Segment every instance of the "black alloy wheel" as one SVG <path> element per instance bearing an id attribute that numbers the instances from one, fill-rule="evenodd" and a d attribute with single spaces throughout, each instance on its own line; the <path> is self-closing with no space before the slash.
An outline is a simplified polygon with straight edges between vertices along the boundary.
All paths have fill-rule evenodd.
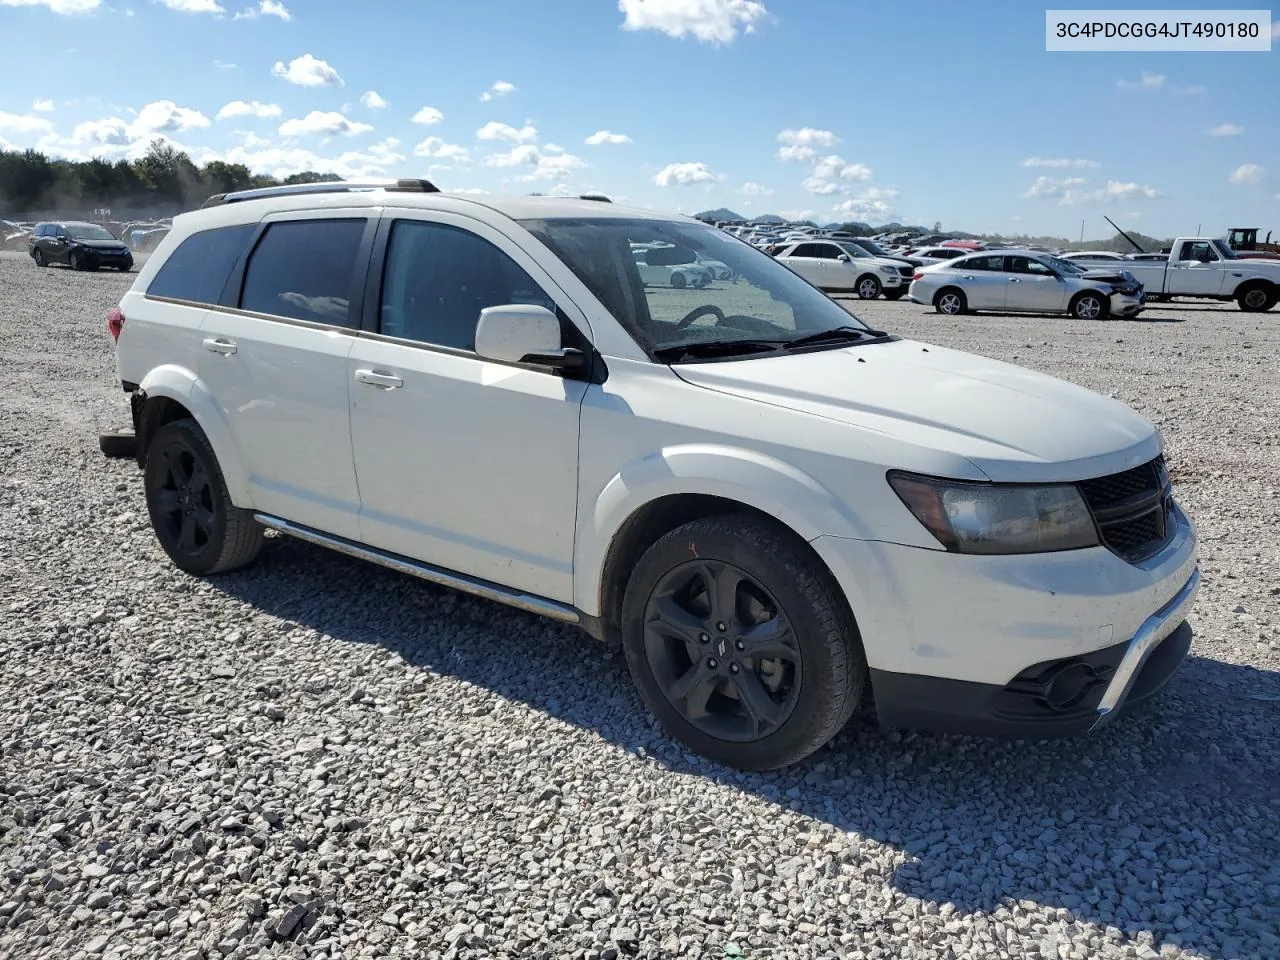
<path id="1" fill-rule="evenodd" d="M 801 684 L 803 670 L 794 632 L 778 601 L 743 569 L 729 562 L 694 559 L 668 572 L 652 592 L 645 609 L 644 638 L 649 668 L 666 698 L 694 728 L 716 739 L 742 743 L 760 739 L 778 729 L 792 713 Z"/>

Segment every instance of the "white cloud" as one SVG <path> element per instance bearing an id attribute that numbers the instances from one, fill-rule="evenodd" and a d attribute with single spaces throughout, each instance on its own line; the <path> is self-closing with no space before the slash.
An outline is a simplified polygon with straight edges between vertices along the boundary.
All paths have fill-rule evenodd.
<path id="1" fill-rule="evenodd" d="M 530 144 L 516 145 L 505 153 L 496 153 L 487 155 L 484 161 L 486 165 L 498 167 L 511 167 L 537 163 L 541 153 L 536 145 Z"/>
<path id="2" fill-rule="evenodd" d="M 1191 85 L 1183 87 L 1176 87 L 1172 89 L 1172 93 L 1176 95 L 1202 95 L 1207 93 L 1207 87 L 1200 85 Z"/>
<path id="3" fill-rule="evenodd" d="M 870 179 L 872 175 L 870 168 L 863 164 L 850 164 L 837 155 L 829 155 L 818 159 L 814 167 L 813 176 L 819 179 L 828 179 L 836 177 L 846 180 L 864 181 Z"/>
<path id="4" fill-rule="evenodd" d="M 272 16 L 285 21 L 292 21 L 292 15 L 282 2 L 275 0 L 260 0 L 258 6 L 247 8 L 235 14 L 234 19 L 254 19 L 259 17 Z"/>
<path id="5" fill-rule="evenodd" d="M 784 144 L 810 146 L 808 147 L 830 147 L 840 142 L 840 138 L 828 130 L 805 127 L 798 129 L 786 129 L 777 134 L 777 141 Z"/>
<path id="6" fill-rule="evenodd" d="M 0 6 L 44 6 L 54 13 L 61 15 L 71 15 L 87 13 L 97 9 L 101 4 L 101 0 L 0 0 Z"/>
<path id="7" fill-rule="evenodd" d="M 1159 198 L 1159 191 L 1152 187 L 1134 182 L 1127 183 L 1109 180 L 1103 189 L 1101 198 L 1107 200 L 1127 199 L 1137 197 L 1144 197 L 1150 199 Z"/>
<path id="8" fill-rule="evenodd" d="M 1030 188 L 1023 193 L 1023 197 L 1027 198 L 1048 197 L 1056 197 L 1061 196 L 1064 190 L 1080 186 L 1088 182 L 1085 178 L 1075 177 L 1070 177 L 1059 179 L 1047 176 L 1038 176 Z"/>
<path id="9" fill-rule="evenodd" d="M 1142 90 L 1152 91 L 1163 89 L 1168 78 L 1164 75 L 1143 71 L 1139 80 L 1123 79 L 1117 80 L 1117 86 L 1123 89 Z"/>
<path id="10" fill-rule="evenodd" d="M 252 101 L 243 101 L 237 100 L 226 103 L 218 112 L 215 119 L 220 120 L 237 117 L 253 117 L 262 119 L 280 116 L 282 112 L 281 107 L 275 104 Z"/>
<path id="11" fill-rule="evenodd" d="M 632 142 L 631 138 L 624 134 L 616 133 L 606 130 L 599 130 L 586 138 L 585 143 L 589 145 L 618 144 L 628 144 Z"/>
<path id="12" fill-rule="evenodd" d="M 893 212 L 892 200 L 898 196 L 898 191 L 891 188 L 877 188 L 873 187 L 845 200 L 832 209 L 835 215 L 853 220 L 868 222 L 875 220 L 883 221 L 889 218 Z"/>
<path id="13" fill-rule="evenodd" d="M 46 134 L 53 132 L 53 124 L 46 118 L 13 114 L 0 111 L 0 129 L 22 134 Z"/>
<path id="14" fill-rule="evenodd" d="M 296 85 L 309 86 L 343 85 L 343 81 L 335 68 L 325 61 L 306 53 L 285 65 L 283 61 L 277 61 L 272 68 L 272 74 Z"/>
<path id="15" fill-rule="evenodd" d="M 634 31 L 652 29 L 678 39 L 689 34 L 701 41 L 718 45 L 731 43 L 740 32 L 751 33 L 768 18 L 768 11 L 760 0 L 619 0 L 618 8 L 624 15 L 623 29 Z"/>
<path id="16" fill-rule="evenodd" d="M 790 210 L 783 210 L 778 213 L 784 220 L 793 221 L 809 220 L 816 216 L 816 211 L 809 209 L 792 209 Z"/>
<path id="17" fill-rule="evenodd" d="M 1029 168 L 1074 168 L 1078 169 L 1097 168 L 1102 164 L 1092 160 L 1076 158 L 1046 158 L 1035 156 L 1022 160 L 1021 166 Z"/>
<path id="18" fill-rule="evenodd" d="M 1238 167 L 1230 176 L 1229 181 L 1237 184 L 1254 184 L 1261 181 L 1265 172 L 1263 167 L 1255 163 L 1245 163 Z"/>
<path id="19" fill-rule="evenodd" d="M 813 159 L 816 155 L 816 151 L 811 147 L 803 145 L 787 145 L 780 148 L 777 155 L 780 160 L 791 162 L 805 162 Z"/>
<path id="20" fill-rule="evenodd" d="M 385 109 L 388 105 L 386 100 L 374 90 L 368 90 L 361 96 L 360 101 L 367 108 L 376 110 L 381 109 Z"/>
<path id="21" fill-rule="evenodd" d="M 51 112 L 55 109 L 53 100 L 49 99 L 36 99 L 32 104 L 32 110 L 39 112 Z"/>
<path id="22" fill-rule="evenodd" d="M 461 162 L 470 161 L 469 152 L 466 148 L 456 144 L 450 144 L 437 137 L 429 137 L 416 145 L 413 152 L 416 156 L 423 157 L 454 160 Z"/>
<path id="23" fill-rule="evenodd" d="M 344 178 L 379 177 L 388 175 L 388 167 L 403 161 L 394 151 L 376 150 L 372 147 L 363 152 L 355 151 L 344 153 L 335 158 L 321 156 L 310 150 L 298 146 L 268 147 L 237 146 L 225 151 L 206 150 L 192 156 L 196 163 L 203 164 L 215 159 L 230 163 L 242 163 L 254 171 L 277 177 L 283 177 L 306 170 L 335 174 Z"/>
<path id="24" fill-rule="evenodd" d="M 225 14 L 225 9 L 214 0 L 159 0 L 163 5 L 172 10 L 185 13 L 200 14 L 205 13 L 217 15 Z"/>
<path id="25" fill-rule="evenodd" d="M 424 106 L 415 113 L 411 119 L 415 123 L 425 125 L 433 125 L 443 120 L 444 116 L 441 110 L 434 107 L 428 106 Z"/>
<path id="26" fill-rule="evenodd" d="M 216 68 L 222 70 L 232 70 L 237 69 L 237 64 L 229 62 L 226 62 L 216 59 L 212 62 Z"/>
<path id="27" fill-rule="evenodd" d="M 767 196 L 772 195 L 775 191 L 755 182 L 749 181 L 743 183 L 740 192 L 748 196 Z"/>
<path id="28" fill-rule="evenodd" d="M 1244 131 L 1243 127 L 1233 123 L 1227 122 L 1218 125 L 1206 131 L 1211 137 L 1224 137 L 1241 135 Z"/>
<path id="29" fill-rule="evenodd" d="M 518 129 L 506 124 L 491 120 L 476 132 L 477 138 L 484 141 L 502 140 L 514 143 L 533 143 L 537 137 L 537 132 L 535 126 L 527 125 Z"/>
<path id="30" fill-rule="evenodd" d="M 551 155 L 541 154 L 535 162 L 534 169 L 517 178 L 522 181 L 528 182 L 559 179 L 571 170 L 580 169 L 587 166 L 586 162 L 579 157 L 566 153 Z"/>
<path id="31" fill-rule="evenodd" d="M 653 180 L 656 185 L 663 187 L 667 187 L 675 185 L 686 186 L 703 182 L 715 181 L 715 176 L 704 162 L 683 162 L 668 164 L 654 176 Z"/>
<path id="32" fill-rule="evenodd" d="M 485 102 L 490 101 L 496 97 L 506 96 L 517 89 L 515 85 L 506 81 L 496 81 L 484 92 L 480 96 L 480 101 Z"/>
<path id="33" fill-rule="evenodd" d="M 198 110 L 179 106 L 170 99 L 146 104 L 138 113 L 136 118 L 131 125 L 131 131 L 136 138 L 150 134 L 177 132 L 210 127 L 210 120 Z"/>
<path id="34" fill-rule="evenodd" d="M 1280 40 L 1280 18 L 1272 25 L 1271 36 L 1273 40 Z"/>
<path id="35" fill-rule="evenodd" d="M 1073 177 L 1057 179 L 1041 175 L 1022 196 L 1026 198 L 1056 198 L 1060 205 L 1073 205 L 1083 203 L 1112 203 L 1124 200 L 1141 199 L 1156 199 L 1161 195 L 1156 188 L 1135 182 L 1108 180 L 1104 186 L 1096 189 L 1081 189 L 1088 182 L 1085 178 Z"/>
<path id="36" fill-rule="evenodd" d="M 838 184 L 816 176 L 805 179 L 802 184 L 805 189 L 811 193 L 819 195 L 830 195 L 838 193 L 840 189 Z"/>
<path id="37" fill-rule="evenodd" d="M 334 136 L 353 136 L 373 130 L 371 125 L 350 120 L 338 112 L 312 111 L 303 118 L 297 118 L 286 121 L 279 127 L 279 134 L 286 137 L 295 137 L 311 135 Z"/>

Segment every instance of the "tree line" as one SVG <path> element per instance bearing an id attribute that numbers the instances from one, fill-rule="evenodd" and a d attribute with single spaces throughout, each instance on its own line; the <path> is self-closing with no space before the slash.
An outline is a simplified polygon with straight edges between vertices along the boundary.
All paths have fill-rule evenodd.
<path id="1" fill-rule="evenodd" d="M 252 171 L 245 165 L 213 161 L 197 167 L 188 154 L 157 138 L 142 157 L 134 161 L 119 160 L 112 162 L 97 157 L 83 162 L 50 157 L 36 150 L 0 150 L 0 217 L 14 218 L 30 211 L 85 212 L 101 208 L 169 209 L 174 212 L 199 206 L 212 194 L 272 185 L 340 180 L 336 175 L 304 171 L 281 180 Z"/>

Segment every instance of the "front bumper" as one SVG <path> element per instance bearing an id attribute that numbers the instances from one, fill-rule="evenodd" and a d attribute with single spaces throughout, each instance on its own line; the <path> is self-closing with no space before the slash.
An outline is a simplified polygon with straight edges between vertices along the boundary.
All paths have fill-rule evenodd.
<path id="1" fill-rule="evenodd" d="M 820 537 L 812 542 L 846 592 L 858 623 L 869 666 L 877 714 L 884 725 L 957 732 L 1037 738 L 1083 732 L 1163 687 L 1188 652 L 1191 629 L 1184 623 L 1199 584 L 1196 537 L 1191 520 L 1177 507 L 1175 533 L 1158 554 L 1139 564 L 1129 564 L 1103 547 L 1028 556 L 969 556 L 893 544 Z"/>
<path id="2" fill-rule="evenodd" d="M 1145 296 L 1142 292 L 1132 295 L 1113 293 L 1110 298 L 1110 311 L 1113 316 L 1135 316 L 1145 308 Z"/>

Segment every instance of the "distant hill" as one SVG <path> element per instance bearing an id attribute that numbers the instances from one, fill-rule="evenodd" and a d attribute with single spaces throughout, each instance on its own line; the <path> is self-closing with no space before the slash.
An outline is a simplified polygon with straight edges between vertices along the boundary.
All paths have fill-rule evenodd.
<path id="1" fill-rule="evenodd" d="M 786 222 L 784 219 L 779 216 L 772 214 L 763 214 L 752 219 L 753 223 L 780 224 Z"/>
<path id="2" fill-rule="evenodd" d="M 703 220 L 745 220 L 746 218 L 741 215 L 726 208 L 718 208 L 694 214 L 695 218 Z"/>

